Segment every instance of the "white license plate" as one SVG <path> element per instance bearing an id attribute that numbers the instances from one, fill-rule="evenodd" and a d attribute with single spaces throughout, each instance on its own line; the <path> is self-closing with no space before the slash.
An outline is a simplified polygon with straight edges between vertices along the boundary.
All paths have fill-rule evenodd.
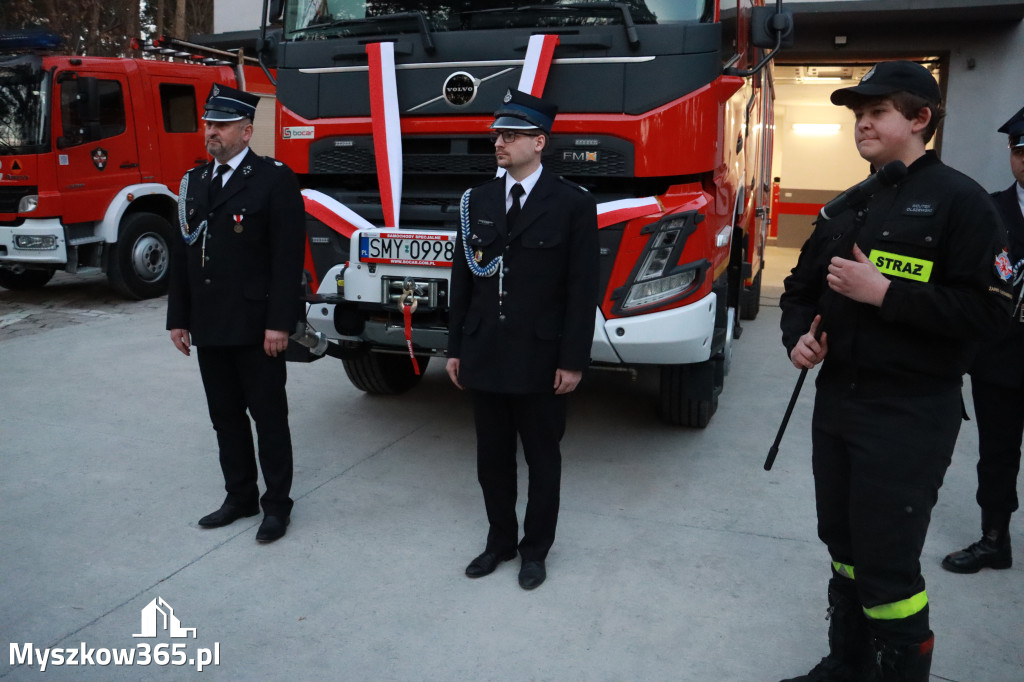
<path id="1" fill-rule="evenodd" d="M 435 234 L 397 231 L 399 232 L 380 232 L 364 233 L 360 235 L 359 258 L 361 262 L 403 265 L 420 265 L 450 267 L 453 259 L 456 235 L 447 233 Z"/>

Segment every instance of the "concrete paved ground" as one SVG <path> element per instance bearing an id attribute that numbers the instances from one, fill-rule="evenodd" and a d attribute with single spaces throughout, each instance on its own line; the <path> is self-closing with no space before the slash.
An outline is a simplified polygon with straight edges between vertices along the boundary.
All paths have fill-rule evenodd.
<path id="1" fill-rule="evenodd" d="M 734 681 L 775 680 L 807 671 L 825 652 L 827 555 L 816 537 L 809 457 L 809 422 L 814 386 L 807 382 L 772 472 L 761 469 L 797 375 L 779 347 L 777 296 L 795 252 L 771 248 L 761 316 L 744 327 L 718 412 L 706 430 L 671 429 L 657 421 L 651 379 L 592 372 L 573 400 L 564 451 L 563 498 L 558 539 L 548 561 L 549 580 L 530 594 L 517 587 L 518 560 L 477 581 L 464 578 L 462 569 L 481 548 L 486 530 L 474 464 L 469 406 L 434 362 L 418 390 L 395 399 L 367 396 L 350 387 L 337 360 L 290 366 L 290 391 L 296 462 L 292 524 L 285 539 L 265 547 L 253 541 L 259 516 L 216 530 L 199 530 L 195 520 L 219 504 L 223 490 L 196 362 L 175 352 L 163 330 L 163 302 L 113 303 L 102 282 L 69 283 L 73 323 L 59 321 L 46 296 L 60 296 L 60 282 L 43 296 L 0 291 L 0 632 L 8 657 L 0 667 L 2 679 L 445 680 L 643 680 Z M 1018 545 L 1014 569 L 960 577 L 938 568 L 943 555 L 978 538 L 978 513 L 974 500 L 977 429 L 965 422 L 923 555 L 937 644 L 933 680 L 1008 682 L 1024 679 L 1024 557 Z M 39 649 L 111 650 L 160 651 L 186 665 L 47 665 L 11 663 L 11 655 L 25 657 L 27 643 Z M 161 597 L 184 628 L 196 628 L 197 638 L 147 637 L 141 610 Z M 197 673 L 188 661 L 216 649 L 220 663 Z M 1017 514 L 1011 529 L 1024 543 L 1024 525 Z"/>

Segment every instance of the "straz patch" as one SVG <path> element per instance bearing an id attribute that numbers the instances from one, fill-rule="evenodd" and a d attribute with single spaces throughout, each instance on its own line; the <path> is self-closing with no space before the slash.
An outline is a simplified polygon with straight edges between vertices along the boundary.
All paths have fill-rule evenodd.
<path id="1" fill-rule="evenodd" d="M 898 254 L 873 249 L 868 257 L 883 274 L 923 282 L 929 282 L 934 262 Z"/>

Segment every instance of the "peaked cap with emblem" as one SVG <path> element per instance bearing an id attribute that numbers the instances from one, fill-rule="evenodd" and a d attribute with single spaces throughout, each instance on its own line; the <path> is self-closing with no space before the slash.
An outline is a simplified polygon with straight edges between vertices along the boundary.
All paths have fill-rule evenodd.
<path id="1" fill-rule="evenodd" d="M 1009 137 L 1009 148 L 1019 148 L 1024 147 L 1024 107 L 998 129 L 998 132 L 1007 134 Z"/>
<path id="2" fill-rule="evenodd" d="M 494 114 L 495 120 L 490 129 L 521 130 L 530 130 L 539 129 L 549 135 L 557 112 L 557 107 L 539 98 L 517 90 L 508 90 L 503 99 L 503 105 Z"/>
<path id="3" fill-rule="evenodd" d="M 230 122 L 248 118 L 251 122 L 255 117 L 256 107 L 259 101 L 259 96 L 239 90 L 220 84 L 214 84 L 211 89 L 205 105 L 205 112 L 202 118 L 207 121 Z"/>
<path id="4" fill-rule="evenodd" d="M 927 68 L 914 62 L 900 60 L 881 62 L 875 65 L 863 76 L 858 85 L 836 90 L 831 95 L 830 99 L 833 104 L 841 106 L 848 106 L 859 99 L 889 95 L 899 92 L 906 92 L 923 98 L 930 103 L 937 104 L 942 100 L 938 84 Z"/>

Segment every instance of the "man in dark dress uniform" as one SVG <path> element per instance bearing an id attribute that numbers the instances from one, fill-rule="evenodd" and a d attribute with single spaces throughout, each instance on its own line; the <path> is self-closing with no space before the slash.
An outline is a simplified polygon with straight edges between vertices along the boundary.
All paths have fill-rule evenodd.
<path id="1" fill-rule="evenodd" d="M 559 506 L 561 459 L 559 444 L 565 429 L 565 396 L 576 388 L 589 361 L 598 295 L 598 250 L 595 200 L 583 189 L 544 170 L 541 161 L 557 109 L 540 99 L 518 91 L 508 93 L 492 125 L 497 163 L 507 173 L 473 189 L 463 201 L 463 224 L 457 239 L 453 270 L 447 370 L 455 386 L 472 390 L 477 446 L 477 469 L 490 528 L 484 552 L 470 563 L 465 574 L 473 579 L 492 573 L 500 562 L 514 559 L 517 549 L 522 558 L 519 582 L 523 589 L 534 589 L 546 579 L 545 559 L 554 540 Z M 523 539 L 519 540 L 516 511 L 517 483 L 516 466 L 517 436 L 521 439 L 530 477 Z"/>
<path id="2" fill-rule="evenodd" d="M 1009 327 L 999 339 L 982 347 L 971 369 L 972 389 L 979 435 L 978 489 L 976 498 L 982 514 L 982 538 L 963 550 L 951 553 L 941 563 L 945 569 L 959 573 L 976 573 L 982 568 L 1005 569 L 1012 566 L 1012 551 L 1009 533 L 1010 516 L 1018 509 L 1017 480 L 1021 457 L 1021 444 L 1024 433 L 1024 309 L 1021 305 L 1022 281 L 1024 274 L 1024 108 L 998 129 L 1009 136 L 1010 164 L 1015 181 L 1009 188 L 993 195 L 1008 234 L 1010 262 L 1014 264 L 1014 306 Z"/>
<path id="3" fill-rule="evenodd" d="M 178 199 L 182 238 L 173 240 L 167 322 L 172 342 L 186 357 L 195 343 L 210 416 L 217 436 L 227 495 L 221 507 L 198 521 L 202 528 L 216 528 L 259 513 L 261 502 L 265 516 L 255 539 L 269 543 L 285 535 L 293 502 L 289 496 L 293 470 L 286 391 L 286 374 L 284 353 L 300 315 L 304 238 L 304 207 L 295 175 L 280 162 L 256 155 L 248 148 L 258 96 L 215 84 L 205 105 L 206 145 L 214 161 L 185 173 Z M 260 499 L 256 458 L 249 416 L 255 421 L 259 447 L 259 462 L 267 488 Z"/>

